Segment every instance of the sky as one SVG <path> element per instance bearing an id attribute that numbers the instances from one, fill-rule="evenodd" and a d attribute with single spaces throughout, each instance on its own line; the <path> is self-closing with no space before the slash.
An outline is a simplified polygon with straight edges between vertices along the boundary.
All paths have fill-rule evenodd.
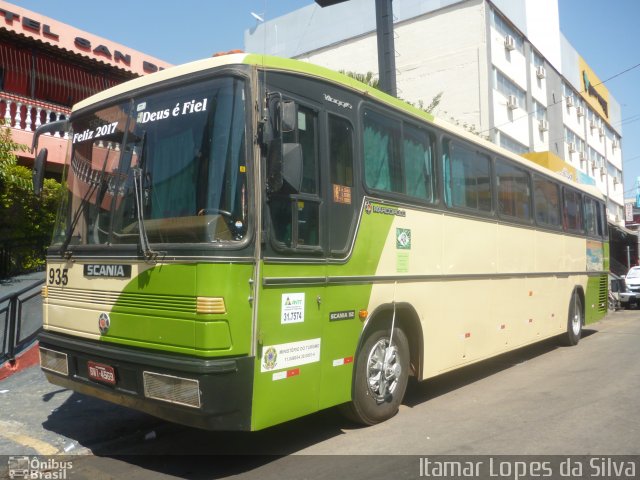
<path id="1" fill-rule="evenodd" d="M 215 52 L 244 48 L 244 31 L 255 26 L 257 21 L 251 11 L 268 20 L 313 3 L 313 0 L 180 0 L 110 0 L 106 1 L 86 0 L 13 0 L 12 3 L 168 62 L 178 64 L 211 56 Z M 640 47 L 640 29 L 637 24 L 640 19 L 640 0 L 558 0 L 561 30 L 573 46 L 586 61 L 621 106 L 623 124 L 614 126 L 622 135 L 625 197 L 634 197 L 636 193 L 636 178 L 640 176 Z"/>

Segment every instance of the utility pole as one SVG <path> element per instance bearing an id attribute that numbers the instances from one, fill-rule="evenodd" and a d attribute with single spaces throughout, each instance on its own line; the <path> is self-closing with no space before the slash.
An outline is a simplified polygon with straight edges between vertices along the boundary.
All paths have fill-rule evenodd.
<path id="1" fill-rule="evenodd" d="M 397 96 L 396 76 L 395 53 L 393 26 L 392 0 L 375 0 L 376 10 L 376 23 L 377 37 L 378 59 L 379 83 L 381 90 L 395 97 Z M 349 0 L 314 0 L 321 7 L 326 7 L 347 1 Z"/>

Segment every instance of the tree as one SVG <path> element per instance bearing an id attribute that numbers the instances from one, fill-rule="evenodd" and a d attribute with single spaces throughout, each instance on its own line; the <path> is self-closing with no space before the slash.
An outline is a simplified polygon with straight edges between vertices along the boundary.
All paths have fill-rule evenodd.
<path id="1" fill-rule="evenodd" d="M 380 90 L 379 85 L 379 81 L 370 70 L 365 74 L 349 71 L 340 70 L 340 73 L 348 76 L 375 89 Z M 429 105 L 425 107 L 423 101 L 421 100 L 416 104 L 400 98 L 399 99 L 404 101 L 409 104 L 426 112 L 431 114 L 435 108 L 439 105 L 444 92 L 440 92 L 434 96 Z"/>
<path id="2" fill-rule="evenodd" d="M 0 125 L 0 248 L 5 250 L 5 272 L 0 271 L 0 275 L 32 270 L 44 265 L 43 248 L 51 239 L 59 197 L 61 192 L 61 185 L 53 179 L 45 179 L 42 196 L 37 198 L 33 192 L 30 168 L 18 165 L 16 152 L 26 151 L 27 147 L 17 143 L 11 138 L 11 129 Z"/>

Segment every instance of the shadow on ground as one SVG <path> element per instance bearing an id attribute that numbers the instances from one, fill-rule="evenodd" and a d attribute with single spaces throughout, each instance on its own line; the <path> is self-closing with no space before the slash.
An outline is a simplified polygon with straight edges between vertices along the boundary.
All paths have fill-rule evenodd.
<path id="1" fill-rule="evenodd" d="M 302 476 L 317 477 L 311 469 L 316 467 L 335 472 L 343 459 L 335 456 L 313 458 L 301 456 L 289 457 L 313 445 L 343 434 L 345 430 L 359 427 L 344 419 L 335 408 L 326 410 L 257 432 L 212 432 L 170 423 L 132 410 L 79 394 L 73 393 L 61 407 L 53 411 L 43 425 L 46 429 L 75 440 L 78 444 L 87 448 L 100 459 L 80 458 L 81 464 L 101 460 L 109 463 L 108 469 L 114 468 L 113 462 L 119 463 L 125 470 L 134 466 L 159 474 L 185 478 L 222 478 L 233 476 L 256 475 L 259 471 L 261 479 L 278 478 L 286 465 L 286 472 L 299 471 Z M 514 366 L 564 347 L 559 346 L 557 339 L 550 339 L 419 383 L 411 382 L 403 403 L 412 407 L 491 376 Z M 585 329 L 582 337 L 588 337 L 597 331 Z"/>

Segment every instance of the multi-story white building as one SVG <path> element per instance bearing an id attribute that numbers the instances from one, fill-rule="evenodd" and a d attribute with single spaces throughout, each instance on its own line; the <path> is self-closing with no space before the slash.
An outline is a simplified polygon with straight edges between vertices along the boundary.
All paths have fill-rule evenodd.
<path id="1" fill-rule="evenodd" d="M 571 178 L 578 182 L 596 185 L 607 198 L 608 216 L 611 223 L 624 228 L 624 205 L 622 175 L 621 120 L 620 106 L 605 86 L 560 31 L 557 0 L 402 0 L 393 3 L 398 96 L 408 101 L 428 105 L 437 94 L 443 93 L 441 101 L 434 113 Z M 323 9 L 314 4 L 256 26 L 245 34 L 245 50 L 301 59 L 333 69 L 362 73 L 378 71 L 374 0 L 352 0 Z"/>

